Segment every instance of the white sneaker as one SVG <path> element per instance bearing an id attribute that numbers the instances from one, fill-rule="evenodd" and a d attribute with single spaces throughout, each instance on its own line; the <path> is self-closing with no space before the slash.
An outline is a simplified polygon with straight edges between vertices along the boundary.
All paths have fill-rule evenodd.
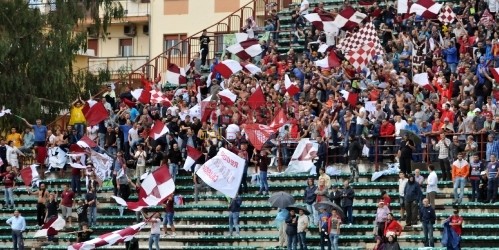
<path id="1" fill-rule="evenodd" d="M 173 233 L 169 236 L 174 237 L 176 236 L 176 233 Z"/>

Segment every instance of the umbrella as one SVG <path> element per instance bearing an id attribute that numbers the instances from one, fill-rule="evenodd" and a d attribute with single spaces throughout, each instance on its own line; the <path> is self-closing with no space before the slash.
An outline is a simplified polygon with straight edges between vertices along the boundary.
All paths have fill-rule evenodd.
<path id="1" fill-rule="evenodd" d="M 331 210 L 336 210 L 337 214 L 343 219 L 344 218 L 344 214 L 342 209 L 336 204 L 332 202 L 328 201 L 323 201 L 316 203 L 314 206 L 316 210 L 319 210 L 320 207 L 325 207 L 325 210 L 329 212 L 333 211 Z"/>
<path id="2" fill-rule="evenodd" d="M 403 136 L 408 135 L 408 138 L 413 141 L 415 145 L 421 144 L 421 140 L 420 136 L 416 134 L 412 131 L 404 129 L 401 129 L 400 132 L 400 136 Z"/>
<path id="3" fill-rule="evenodd" d="M 268 200 L 270 204 L 274 207 L 281 208 L 285 208 L 293 204 L 294 204 L 295 200 L 294 200 L 293 196 L 285 192 L 276 192 L 278 193 L 274 193 Z"/>
<path id="4" fill-rule="evenodd" d="M 292 205 L 293 206 L 289 206 L 285 209 L 289 210 L 293 210 L 297 212 L 297 214 L 299 210 L 303 210 L 304 214 L 306 215 L 310 215 L 310 213 L 306 208 L 302 206 Z"/>

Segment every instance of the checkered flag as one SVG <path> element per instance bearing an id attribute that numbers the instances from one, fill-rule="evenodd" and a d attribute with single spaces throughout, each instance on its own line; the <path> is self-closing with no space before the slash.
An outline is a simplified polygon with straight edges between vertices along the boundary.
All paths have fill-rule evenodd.
<path id="1" fill-rule="evenodd" d="M 438 20 L 443 23 L 447 24 L 452 23 L 456 20 L 456 15 L 449 6 L 445 6 L 441 11 L 438 17 Z"/>
<path id="2" fill-rule="evenodd" d="M 156 90 L 152 90 L 150 91 L 151 95 L 151 101 L 149 101 L 153 104 L 162 104 L 163 102 L 167 102 L 171 103 L 169 99 L 167 98 L 165 94 L 160 91 Z"/>
<path id="3" fill-rule="evenodd" d="M 346 38 L 342 39 L 337 46 L 343 53 L 348 53 L 348 52 L 356 49 L 362 45 L 370 42 L 374 43 L 374 51 L 376 55 L 384 54 L 383 49 L 380 43 L 380 41 L 375 28 L 373 24 L 370 22 L 365 24 L 360 30 Z"/>
<path id="4" fill-rule="evenodd" d="M 345 57 L 355 69 L 360 70 L 361 70 L 366 67 L 366 66 L 373 58 L 376 54 L 375 53 L 375 45 L 372 41 L 361 46 L 354 50 L 348 52 L 345 56 Z"/>
<path id="5" fill-rule="evenodd" d="M 363 13 L 358 11 L 351 7 L 347 7 L 338 13 L 333 22 L 335 26 L 341 29 L 347 30 L 351 30 L 358 26 L 367 16 L 367 15 Z"/>
<path id="6" fill-rule="evenodd" d="M 106 246 L 110 246 L 114 244 L 129 241 L 147 224 L 144 222 L 143 222 L 124 228 L 125 229 L 115 231 L 101 235 L 98 237 L 91 240 L 79 243 L 76 243 L 72 245 L 68 246 L 68 250 L 83 250 L 94 249 L 98 247 Z"/>
<path id="7" fill-rule="evenodd" d="M 263 51 L 258 39 L 247 39 L 249 40 L 242 41 L 228 47 L 227 50 L 231 53 L 236 55 L 237 56 L 242 60 L 247 60 L 252 58 L 262 53 L 262 51 Z"/>

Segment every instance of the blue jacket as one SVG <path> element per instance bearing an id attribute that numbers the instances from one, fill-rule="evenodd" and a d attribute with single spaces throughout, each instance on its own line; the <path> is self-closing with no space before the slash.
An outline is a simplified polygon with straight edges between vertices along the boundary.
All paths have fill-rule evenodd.
<path id="1" fill-rule="evenodd" d="M 240 208 L 242 204 L 242 198 L 239 196 L 238 196 L 233 199 L 232 199 L 229 207 L 229 211 L 232 212 L 240 212 Z"/>
<path id="2" fill-rule="evenodd" d="M 447 247 L 448 250 L 456 250 L 460 249 L 459 246 L 460 240 L 460 236 L 451 228 L 449 224 L 450 223 L 448 220 L 443 224 L 444 228 L 442 234 L 442 236 L 441 243 L 443 247 Z"/>
<path id="3" fill-rule="evenodd" d="M 450 48 L 443 50 L 443 54 L 444 54 L 446 58 L 446 62 L 449 64 L 456 64 L 458 63 L 457 52 L 458 52 L 456 48 L 457 47 L 450 47 Z"/>
<path id="4" fill-rule="evenodd" d="M 427 206 L 429 207 L 422 206 L 420 209 L 420 220 L 425 223 L 430 223 L 434 224 L 436 220 L 436 216 L 435 211 L 432 206 Z"/>

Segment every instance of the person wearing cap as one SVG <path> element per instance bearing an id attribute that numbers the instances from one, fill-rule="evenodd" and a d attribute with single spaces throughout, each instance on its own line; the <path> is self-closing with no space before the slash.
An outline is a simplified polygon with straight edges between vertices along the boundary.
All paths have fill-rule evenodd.
<path id="1" fill-rule="evenodd" d="M 463 153 L 459 153 L 458 155 L 458 159 L 452 163 L 452 177 L 454 194 L 454 198 L 453 203 L 461 204 L 464 194 L 464 188 L 466 184 L 466 180 L 468 177 L 470 170 L 469 162 L 464 159 L 463 158 Z M 458 187 L 460 190 L 459 195 L 458 192 Z"/>
<path id="2" fill-rule="evenodd" d="M 374 232 L 376 236 L 383 236 L 384 231 L 385 223 L 390 212 L 390 210 L 383 200 L 379 200 L 378 204 L 374 222 L 375 224 Z"/>
<path id="3" fill-rule="evenodd" d="M 420 209 L 419 213 L 419 217 L 421 221 L 423 226 L 424 238 L 424 246 L 427 247 L 434 247 L 434 239 L 433 235 L 434 225 L 436 221 L 436 216 L 434 208 L 430 205 L 429 199 L 425 198 L 424 200 L 423 198 L 423 205 Z"/>
<path id="4" fill-rule="evenodd" d="M 479 156 L 478 154 L 474 154 L 469 164 L 470 166 L 470 171 L 469 178 L 472 188 L 471 202 L 477 202 L 478 198 L 480 181 L 481 179 L 481 173 L 483 172 L 484 168 L 484 164 L 480 161 Z"/>

